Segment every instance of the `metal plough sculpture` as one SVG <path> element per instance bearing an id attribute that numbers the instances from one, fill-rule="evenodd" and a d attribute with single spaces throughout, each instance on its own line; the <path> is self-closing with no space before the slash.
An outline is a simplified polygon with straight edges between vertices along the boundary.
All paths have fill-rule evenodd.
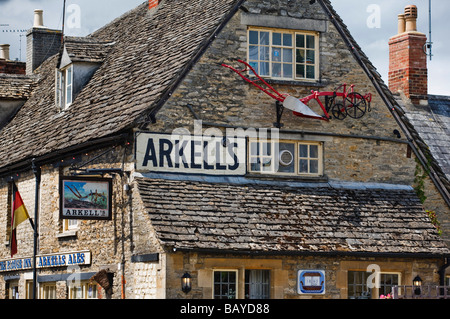
<path id="1" fill-rule="evenodd" d="M 293 114 L 297 116 L 328 121 L 333 117 L 339 120 L 343 120 L 348 116 L 355 119 L 363 117 L 366 113 L 371 111 L 370 105 L 372 98 L 371 92 L 364 96 L 354 91 L 354 85 L 350 85 L 349 91 L 346 84 L 342 84 L 334 92 L 325 92 L 311 91 L 311 95 L 300 99 L 294 97 L 287 94 L 282 94 L 277 91 L 271 86 L 261 77 L 257 73 L 249 64 L 239 59 L 238 62 L 244 64 L 245 68 L 241 70 L 237 69 L 225 64 L 221 65 L 234 71 L 246 81 L 252 84 L 282 104 L 282 106 L 293 111 Z M 312 100 L 316 100 L 325 115 L 319 115 L 306 105 Z M 251 71 L 255 75 L 257 79 L 253 80 L 243 74 Z M 321 102 L 320 97 L 326 97 L 325 105 Z M 342 88 L 341 92 L 337 91 Z"/>

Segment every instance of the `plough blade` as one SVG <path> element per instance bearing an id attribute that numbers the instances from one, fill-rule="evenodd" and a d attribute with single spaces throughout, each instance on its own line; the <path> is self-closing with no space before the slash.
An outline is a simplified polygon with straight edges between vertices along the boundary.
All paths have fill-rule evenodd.
<path id="1" fill-rule="evenodd" d="M 319 115 L 312 110 L 305 104 L 298 99 L 292 96 L 287 96 L 283 102 L 283 106 L 288 109 L 294 111 L 294 114 L 297 113 L 296 115 L 304 116 L 314 118 L 323 119 L 323 117 Z"/>

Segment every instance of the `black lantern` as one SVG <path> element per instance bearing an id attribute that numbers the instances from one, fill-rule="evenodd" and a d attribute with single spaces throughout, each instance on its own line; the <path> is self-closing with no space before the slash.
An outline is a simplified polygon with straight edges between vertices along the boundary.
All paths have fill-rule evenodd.
<path id="1" fill-rule="evenodd" d="M 186 272 L 181 278 L 181 283 L 182 291 L 187 294 L 187 293 L 191 291 L 191 276 Z"/>
<path id="2" fill-rule="evenodd" d="M 420 295 L 421 294 L 421 290 L 422 280 L 418 274 L 413 280 L 414 292 L 416 295 Z"/>

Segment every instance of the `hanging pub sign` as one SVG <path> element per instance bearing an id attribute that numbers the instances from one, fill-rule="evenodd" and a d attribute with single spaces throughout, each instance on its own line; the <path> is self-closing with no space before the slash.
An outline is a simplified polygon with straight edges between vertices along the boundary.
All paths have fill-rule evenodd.
<path id="1" fill-rule="evenodd" d="M 136 170 L 142 172 L 173 173 L 192 174 L 242 176 L 246 174 L 246 137 L 224 136 L 190 135 L 170 134 L 160 134 L 143 132 L 139 132 L 136 136 L 136 148 L 135 152 L 136 160 Z"/>
<path id="2" fill-rule="evenodd" d="M 60 178 L 60 219 L 83 219 L 110 220 L 112 217 L 112 179 L 108 178 L 100 178 L 82 177 L 66 176 Z"/>

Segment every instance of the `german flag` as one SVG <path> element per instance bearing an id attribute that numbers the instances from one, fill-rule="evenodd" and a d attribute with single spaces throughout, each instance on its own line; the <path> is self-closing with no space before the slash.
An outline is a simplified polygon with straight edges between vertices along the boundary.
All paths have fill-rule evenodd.
<path id="1" fill-rule="evenodd" d="M 14 182 L 12 184 L 12 202 L 11 225 L 11 234 L 10 239 L 11 257 L 13 257 L 17 252 L 16 230 L 17 226 L 28 219 L 30 219 L 29 215 L 18 190 Z"/>

